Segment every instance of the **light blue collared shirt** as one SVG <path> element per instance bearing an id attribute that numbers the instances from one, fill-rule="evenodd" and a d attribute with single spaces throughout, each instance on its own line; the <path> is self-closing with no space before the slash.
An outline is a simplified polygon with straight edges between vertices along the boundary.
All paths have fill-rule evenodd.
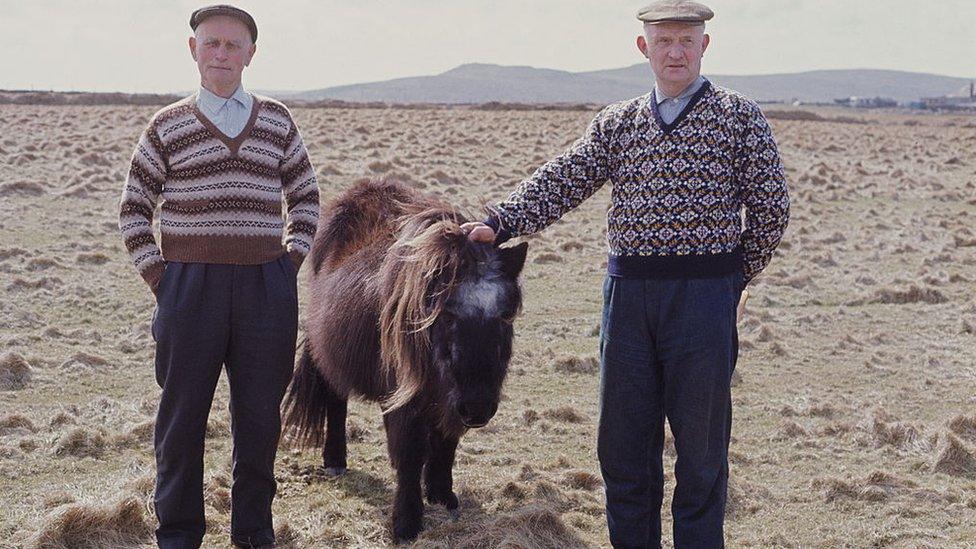
<path id="1" fill-rule="evenodd" d="M 199 89 L 197 103 L 200 110 L 215 126 L 229 138 L 235 138 L 241 133 L 246 125 L 251 113 L 253 102 L 252 96 L 243 89 L 241 84 L 230 98 L 223 98 L 213 93 L 202 86 Z"/>
<path id="2" fill-rule="evenodd" d="M 655 82 L 654 95 L 657 103 L 658 111 L 663 121 L 667 124 L 671 125 L 674 121 L 690 101 L 692 96 L 704 85 L 705 80 L 703 76 L 699 75 L 697 79 L 694 81 L 679 94 L 675 97 L 669 97 L 662 92 Z"/>

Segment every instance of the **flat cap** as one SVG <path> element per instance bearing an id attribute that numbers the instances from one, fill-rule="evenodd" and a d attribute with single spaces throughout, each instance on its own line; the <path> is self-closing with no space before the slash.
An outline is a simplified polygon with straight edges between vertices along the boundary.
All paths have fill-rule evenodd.
<path id="1" fill-rule="evenodd" d="M 240 20 L 249 30 L 252 38 L 252 42 L 256 42 L 258 32 L 256 24 L 252 16 L 245 11 L 237 7 L 225 4 L 219 4 L 202 7 L 196 10 L 190 16 L 190 28 L 195 31 L 198 25 L 204 20 L 210 17 L 220 15 L 229 16 Z"/>
<path id="2" fill-rule="evenodd" d="M 640 9 L 637 14 L 637 18 L 646 23 L 654 24 L 672 22 L 695 24 L 701 24 L 713 18 L 714 14 L 712 10 L 703 4 L 687 0 L 658 0 Z"/>

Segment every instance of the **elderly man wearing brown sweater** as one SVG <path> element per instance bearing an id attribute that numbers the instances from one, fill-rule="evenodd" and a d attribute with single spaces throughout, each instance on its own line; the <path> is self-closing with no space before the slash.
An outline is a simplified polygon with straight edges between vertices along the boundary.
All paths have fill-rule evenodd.
<path id="1" fill-rule="evenodd" d="M 279 406 L 292 372 L 297 329 L 297 271 L 311 246 L 319 212 L 317 181 L 299 131 L 287 108 L 277 101 L 245 92 L 241 84 L 242 73 L 256 51 L 257 28 L 252 17 L 242 10 L 222 4 L 198 9 L 191 15 L 189 47 L 200 73 L 201 85 L 197 94 L 162 109 L 152 117 L 135 150 L 121 200 L 119 226 L 135 266 L 157 299 L 151 330 L 156 341 L 155 374 L 162 391 L 155 429 L 157 542 L 161 548 L 199 547 L 206 529 L 202 485 L 205 432 L 220 368 L 226 368 L 230 387 L 233 442 L 233 484 L 231 492 L 231 539 L 237 547 L 269 546 L 274 543 L 271 506 L 275 492 L 274 463 L 280 431 Z M 155 207 L 161 203 L 159 248 L 151 230 Z M 283 220 L 282 198 L 285 204 L 287 225 Z"/>

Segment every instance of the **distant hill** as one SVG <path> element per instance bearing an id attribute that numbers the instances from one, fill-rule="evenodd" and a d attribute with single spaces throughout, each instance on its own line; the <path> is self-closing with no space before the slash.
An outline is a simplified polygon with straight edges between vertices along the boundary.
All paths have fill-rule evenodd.
<path id="1" fill-rule="evenodd" d="M 437 75 L 402 78 L 377 82 L 341 86 L 301 92 L 278 94 L 284 99 L 312 101 L 329 99 L 359 102 L 418 103 L 482 103 L 494 101 L 517 103 L 607 103 L 647 93 L 653 85 L 653 75 L 648 64 L 640 64 L 618 69 L 583 72 L 573 72 L 518 66 L 505 66 L 486 64 L 466 64 Z M 856 69 L 852 70 L 827 70 L 768 75 L 707 75 L 714 83 L 732 88 L 760 101 L 778 101 L 831 102 L 835 99 L 853 96 L 868 97 L 883 96 L 905 103 L 926 97 L 952 94 L 969 85 L 969 79 L 930 74 L 883 70 Z"/>

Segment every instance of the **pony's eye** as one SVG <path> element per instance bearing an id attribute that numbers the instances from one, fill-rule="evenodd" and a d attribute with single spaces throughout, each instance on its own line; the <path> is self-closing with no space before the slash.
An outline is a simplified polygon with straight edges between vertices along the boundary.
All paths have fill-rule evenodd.
<path id="1" fill-rule="evenodd" d="M 450 311 L 445 309 L 439 313 L 439 318 L 444 321 L 452 322 L 456 319 L 456 315 Z"/>

